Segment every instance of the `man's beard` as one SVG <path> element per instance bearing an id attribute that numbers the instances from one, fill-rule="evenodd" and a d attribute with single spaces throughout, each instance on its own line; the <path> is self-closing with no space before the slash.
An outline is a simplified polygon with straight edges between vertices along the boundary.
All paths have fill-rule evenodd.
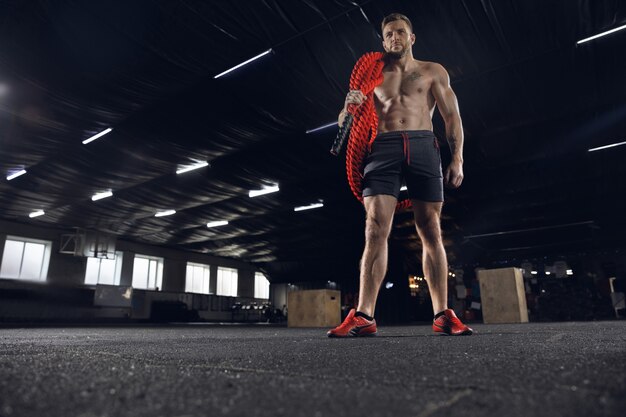
<path id="1" fill-rule="evenodd" d="M 408 48 L 402 47 L 401 51 L 396 52 L 392 51 L 387 51 L 386 55 L 389 59 L 394 60 L 398 60 L 406 56 L 408 52 Z"/>

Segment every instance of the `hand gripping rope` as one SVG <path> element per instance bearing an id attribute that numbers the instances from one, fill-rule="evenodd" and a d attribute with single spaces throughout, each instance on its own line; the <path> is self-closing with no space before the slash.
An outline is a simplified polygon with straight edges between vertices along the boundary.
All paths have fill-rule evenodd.
<path id="1" fill-rule="evenodd" d="M 362 56 L 357 62 L 352 72 L 350 80 L 350 90 L 359 90 L 368 98 L 359 106 L 349 103 L 346 116 L 331 149 L 331 154 L 338 155 L 348 135 L 349 135 L 347 148 L 346 163 L 347 178 L 352 192 L 359 201 L 363 202 L 362 192 L 363 170 L 363 162 L 377 134 L 378 118 L 374 106 L 373 92 L 376 86 L 380 85 L 383 81 L 384 54 L 379 52 L 370 52 Z M 398 202 L 396 211 L 408 208 L 412 205 L 410 200 L 406 199 Z"/>

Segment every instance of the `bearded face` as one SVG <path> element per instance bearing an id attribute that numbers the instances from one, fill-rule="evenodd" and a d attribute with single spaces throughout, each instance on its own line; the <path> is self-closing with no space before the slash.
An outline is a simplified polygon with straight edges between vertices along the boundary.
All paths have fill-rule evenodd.
<path id="1" fill-rule="evenodd" d="M 415 35 L 411 33 L 410 29 L 405 21 L 400 20 L 389 22 L 384 28 L 383 33 L 383 46 L 385 51 L 390 59 L 400 59 L 407 55 L 412 47 L 415 39 Z"/>

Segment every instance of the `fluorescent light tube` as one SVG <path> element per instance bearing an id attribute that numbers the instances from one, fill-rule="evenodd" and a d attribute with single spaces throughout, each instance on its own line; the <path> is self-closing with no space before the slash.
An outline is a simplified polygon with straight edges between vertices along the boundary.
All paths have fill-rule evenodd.
<path id="1" fill-rule="evenodd" d="M 104 192 L 93 195 L 91 199 L 93 200 L 91 201 L 96 201 L 109 197 L 110 197 L 114 194 L 110 191 L 106 191 L 108 192 Z"/>
<path id="2" fill-rule="evenodd" d="M 578 41 L 577 44 L 581 44 L 592 40 L 601 37 L 605 36 L 623 29 L 626 29 L 626 25 L 622 25 L 622 26 L 609 30 L 593 36 L 583 39 Z"/>
<path id="3" fill-rule="evenodd" d="M 323 203 L 315 203 L 317 204 L 312 204 L 308 206 L 302 206 L 296 207 L 295 206 L 294 211 L 301 211 L 319 208 L 322 207 L 323 207 Z"/>
<path id="4" fill-rule="evenodd" d="M 213 77 L 216 79 L 224 75 L 241 67 L 271 52 L 272 51 L 271 47 L 270 49 L 254 57 L 223 72 Z"/>
<path id="5" fill-rule="evenodd" d="M 83 144 L 87 144 L 109 133 L 114 129 L 111 128 L 107 128 L 107 129 L 87 139 L 82 142 Z"/>
<path id="6" fill-rule="evenodd" d="M 250 190 L 249 193 L 249 197 L 252 197 L 251 198 L 267 194 L 277 192 L 279 191 L 279 186 L 280 185 L 276 184 L 273 186 L 266 186 L 259 190 Z"/>
<path id="7" fill-rule="evenodd" d="M 616 143 L 603 146 L 595 148 L 589 149 L 588 152 L 591 152 L 605 149 L 619 146 L 624 145 L 626 145 L 626 141 L 618 143 Z"/>
<path id="8" fill-rule="evenodd" d="M 338 122 L 334 122 L 312 129 L 306 131 L 307 134 L 315 132 L 326 128 L 338 125 Z"/>
<path id="9" fill-rule="evenodd" d="M 205 161 L 199 161 L 194 164 L 182 166 L 176 171 L 176 174 L 182 174 L 187 172 L 205 167 L 209 165 L 209 163 Z"/>
<path id="10" fill-rule="evenodd" d="M 212 222 L 208 222 L 206 226 L 209 228 L 226 225 L 230 222 L 226 221 L 214 221 Z"/>
<path id="11" fill-rule="evenodd" d="M 155 217 L 162 217 L 172 215 L 176 213 L 176 211 L 174 210 L 166 210 L 168 211 L 157 212 L 155 215 Z"/>
<path id="12" fill-rule="evenodd" d="M 29 217 L 32 218 L 42 216 L 46 213 L 42 210 L 38 210 L 40 211 L 33 212 L 29 214 Z"/>
<path id="13" fill-rule="evenodd" d="M 14 179 L 22 175 L 26 174 L 27 171 L 25 170 L 21 170 L 19 171 L 14 173 L 6 177 L 7 180 L 9 181 Z"/>

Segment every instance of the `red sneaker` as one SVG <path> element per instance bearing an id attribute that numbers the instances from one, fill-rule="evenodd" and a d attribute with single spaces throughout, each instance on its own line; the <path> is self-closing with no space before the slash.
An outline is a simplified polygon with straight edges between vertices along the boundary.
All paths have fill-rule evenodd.
<path id="1" fill-rule="evenodd" d="M 348 315 L 341 325 L 327 332 L 328 337 L 354 337 L 375 336 L 377 332 L 376 321 L 374 320 L 367 320 L 366 318 L 359 316 L 355 316 L 356 312 L 356 309 L 351 309 Z"/>
<path id="2" fill-rule="evenodd" d="M 446 309 L 443 314 L 433 321 L 433 325 L 432 325 L 434 333 L 440 333 L 448 335 L 470 335 L 474 332 L 472 329 L 465 325 L 458 319 L 456 315 L 452 309 Z"/>

